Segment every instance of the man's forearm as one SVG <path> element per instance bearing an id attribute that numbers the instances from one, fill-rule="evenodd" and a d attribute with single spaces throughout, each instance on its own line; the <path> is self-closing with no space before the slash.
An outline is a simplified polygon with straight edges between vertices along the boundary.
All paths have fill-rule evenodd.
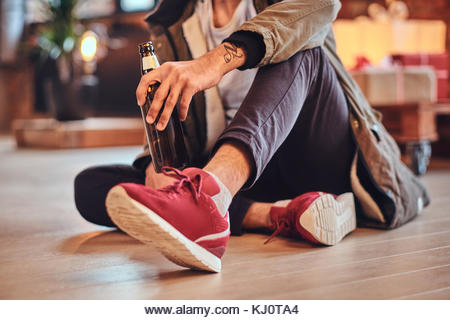
<path id="1" fill-rule="evenodd" d="M 184 61 L 167 62 L 141 77 L 136 93 L 138 105 L 142 106 L 146 102 L 148 86 L 156 81 L 161 83 L 152 101 L 146 118 L 148 123 L 153 124 L 159 114 L 160 114 L 157 125 L 157 130 L 164 130 L 176 104 L 179 101 L 178 115 L 183 122 L 186 118 L 190 103 L 194 94 L 200 91 L 208 89 L 218 84 L 224 75 L 230 71 L 240 67 L 246 62 L 246 54 L 243 49 L 231 43 L 225 42 L 196 60 Z M 161 114 L 160 111 L 164 104 L 164 109 Z"/>
<path id="2" fill-rule="evenodd" d="M 201 59 L 206 59 L 211 68 L 217 68 L 217 72 L 219 72 L 222 76 L 234 69 L 238 68 L 244 64 L 246 60 L 246 53 L 244 49 L 232 43 L 225 42 L 220 45 L 203 56 Z"/>
<path id="3" fill-rule="evenodd" d="M 245 64 L 238 68 L 241 70 L 243 70 L 256 67 L 265 55 L 266 50 L 264 40 L 262 35 L 258 33 L 254 32 L 246 31 L 236 31 L 222 42 L 227 42 L 232 43 L 243 48 L 246 54 Z"/>

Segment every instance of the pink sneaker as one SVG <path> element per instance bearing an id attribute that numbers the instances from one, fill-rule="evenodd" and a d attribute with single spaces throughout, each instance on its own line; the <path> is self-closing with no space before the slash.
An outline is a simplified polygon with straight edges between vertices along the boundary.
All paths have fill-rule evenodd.
<path id="1" fill-rule="evenodd" d="M 162 173 L 179 179 L 171 185 L 157 190 L 142 185 L 130 183 L 122 183 L 112 188 L 109 192 L 106 199 L 106 207 L 109 215 L 114 223 L 131 236 L 145 243 L 151 243 L 169 259 L 176 264 L 190 268 L 219 272 L 221 268 L 221 258 L 224 253 L 230 234 L 228 208 L 231 201 L 231 196 L 227 188 L 216 178 L 207 172 L 197 168 L 188 168 L 183 171 L 165 167 Z"/>
<path id="2" fill-rule="evenodd" d="M 275 203 L 270 212 L 271 221 L 273 222 L 272 228 L 274 232 L 269 238 L 266 243 L 278 235 L 293 237 L 301 237 L 315 244 L 334 245 L 344 238 L 348 234 L 356 229 L 356 216 L 353 195 L 352 193 L 347 193 L 337 196 L 328 193 L 318 192 L 309 192 L 295 198 L 291 201 Z"/>

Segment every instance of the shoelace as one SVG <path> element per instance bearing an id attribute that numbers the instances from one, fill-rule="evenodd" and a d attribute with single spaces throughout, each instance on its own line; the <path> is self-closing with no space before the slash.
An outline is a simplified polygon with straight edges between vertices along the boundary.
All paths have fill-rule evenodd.
<path id="1" fill-rule="evenodd" d="M 202 179 L 200 174 L 195 175 L 192 179 L 188 176 L 184 174 L 179 170 L 175 168 L 169 167 L 162 167 L 162 173 L 167 176 L 177 179 L 174 183 L 168 186 L 164 187 L 158 190 L 165 192 L 169 192 L 169 193 L 174 191 L 178 193 L 185 185 L 189 189 L 194 197 L 195 201 L 198 202 L 202 186 Z"/>
<path id="2" fill-rule="evenodd" d="M 270 241 L 278 235 L 284 230 L 289 230 L 290 228 L 290 221 L 286 218 L 279 218 L 276 222 L 276 228 L 275 230 L 264 243 L 265 244 L 269 243 Z"/>

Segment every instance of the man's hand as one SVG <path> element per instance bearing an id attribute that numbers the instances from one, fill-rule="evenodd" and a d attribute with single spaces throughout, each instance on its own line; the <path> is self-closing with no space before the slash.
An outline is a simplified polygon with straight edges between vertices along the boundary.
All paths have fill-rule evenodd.
<path id="1" fill-rule="evenodd" d="M 146 186 L 154 189 L 158 189 L 164 187 L 173 183 L 176 179 L 171 177 L 169 177 L 161 173 L 156 173 L 152 163 L 150 163 L 147 168 L 146 171 L 145 184 Z"/>
<path id="2" fill-rule="evenodd" d="M 231 43 L 224 43 L 199 58 L 190 61 L 168 62 L 163 64 L 158 68 L 142 76 L 136 91 L 138 105 L 141 106 L 145 103 L 148 86 L 156 82 L 160 82 L 160 86 L 156 92 L 148 113 L 146 119 L 148 123 L 152 124 L 155 120 L 162 106 L 164 105 L 164 109 L 158 122 L 157 129 L 162 130 L 166 127 L 167 123 L 176 104 L 180 98 L 179 111 L 179 117 L 181 121 L 185 121 L 188 111 L 189 105 L 194 94 L 217 85 L 224 75 L 230 71 L 243 65 L 245 61 L 245 51 Z"/>

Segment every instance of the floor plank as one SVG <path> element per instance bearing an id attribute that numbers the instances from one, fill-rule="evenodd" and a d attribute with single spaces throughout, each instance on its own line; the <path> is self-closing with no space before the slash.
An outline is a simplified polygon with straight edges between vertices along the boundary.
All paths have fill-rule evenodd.
<path id="1" fill-rule="evenodd" d="M 442 288 L 434 290 L 422 292 L 405 296 L 403 296 L 396 299 L 423 300 L 448 300 L 450 296 L 450 287 L 446 287 L 448 288 Z"/>

